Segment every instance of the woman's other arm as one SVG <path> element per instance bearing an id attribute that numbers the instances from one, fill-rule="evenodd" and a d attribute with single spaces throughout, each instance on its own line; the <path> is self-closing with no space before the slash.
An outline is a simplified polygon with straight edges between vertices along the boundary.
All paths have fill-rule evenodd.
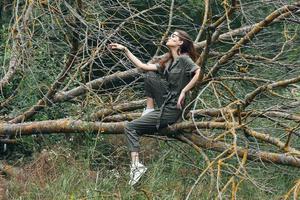
<path id="1" fill-rule="evenodd" d="M 178 99 L 177 106 L 177 108 L 182 109 L 182 105 L 185 97 L 186 92 L 187 92 L 194 87 L 194 86 L 199 78 L 200 72 L 200 66 L 199 68 L 195 70 L 195 73 L 193 77 L 190 81 L 182 90 Z"/>
<path id="2" fill-rule="evenodd" d="M 181 92 L 187 93 L 185 92 L 187 92 L 194 87 L 194 86 L 199 78 L 200 72 L 200 66 L 199 68 L 195 70 L 195 73 L 193 77 L 187 85 L 183 88 Z"/>

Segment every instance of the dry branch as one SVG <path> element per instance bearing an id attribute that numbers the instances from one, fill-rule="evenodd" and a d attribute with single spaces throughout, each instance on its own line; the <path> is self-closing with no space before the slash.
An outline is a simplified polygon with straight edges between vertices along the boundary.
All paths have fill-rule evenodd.
<path id="1" fill-rule="evenodd" d="M 146 100 L 145 98 L 144 100 L 134 101 L 117 105 L 113 106 L 110 107 L 112 108 L 105 108 L 101 110 L 98 111 L 92 115 L 92 118 L 96 119 L 100 119 L 112 114 L 121 112 L 130 111 L 131 111 L 142 108 L 145 106 Z M 105 107 L 109 107 L 111 106 L 107 106 Z"/>
<path id="2" fill-rule="evenodd" d="M 237 153 L 239 157 L 243 157 L 243 156 L 247 151 L 247 159 L 257 161 L 263 161 L 268 162 L 285 165 L 288 165 L 296 167 L 300 167 L 300 159 L 286 154 L 282 154 L 274 153 L 263 151 L 257 151 L 257 150 L 238 147 L 237 149 Z M 213 141 L 203 137 L 197 134 L 184 134 L 185 137 L 192 141 L 197 145 L 205 149 L 211 150 L 219 152 L 223 152 L 229 149 L 231 150 L 226 153 L 230 155 L 233 151 L 233 150 L 232 146 L 222 142 L 217 141 Z"/>
<path id="3" fill-rule="evenodd" d="M 0 91 L 2 92 L 3 87 L 10 83 L 17 71 L 17 70 L 21 68 L 22 62 L 24 62 L 24 60 L 22 60 L 22 52 L 26 51 L 23 49 L 26 45 L 26 42 L 24 38 L 24 35 L 26 35 L 26 31 L 28 24 L 29 19 L 34 5 L 32 1 L 30 1 L 27 8 L 26 7 L 26 11 L 23 15 L 19 16 L 16 16 L 14 27 L 12 29 L 12 41 L 11 58 L 10 58 L 8 70 L 0 81 Z"/>
<path id="4" fill-rule="evenodd" d="M 54 96 L 54 102 L 58 102 L 67 101 L 79 96 L 80 96 L 91 90 L 95 90 L 101 88 L 102 85 L 110 82 L 113 81 L 126 79 L 130 77 L 134 77 L 138 75 L 137 71 L 139 71 L 136 69 L 132 69 L 134 70 L 130 70 L 122 72 L 117 72 L 111 75 L 110 75 L 93 80 L 87 83 L 70 90 L 66 92 L 60 92 Z"/>
<path id="5" fill-rule="evenodd" d="M 258 111 L 248 110 L 250 111 L 241 112 L 241 117 L 261 117 L 265 118 L 266 116 L 269 117 L 275 117 L 290 120 L 297 122 L 300 122 L 300 115 L 293 114 L 278 110 L 279 111 Z M 226 111 L 225 111 L 221 109 L 214 109 L 210 108 L 212 109 L 202 109 L 194 110 L 187 116 L 190 117 L 191 117 L 192 113 L 196 118 L 198 116 L 203 117 L 207 116 L 212 117 L 222 117 L 222 113 L 227 115 Z M 237 110 L 233 109 L 231 112 L 232 112 L 237 118 L 238 114 Z"/>
<path id="6" fill-rule="evenodd" d="M 131 121 L 140 117 L 142 113 L 134 113 L 130 112 L 132 113 L 118 114 L 110 116 L 104 117 L 102 121 L 105 122 L 116 122 L 127 121 Z"/>
<path id="7" fill-rule="evenodd" d="M 250 128 L 245 128 L 246 133 L 257 139 L 267 142 L 267 143 L 272 144 L 276 146 L 281 150 L 282 150 L 286 153 L 288 153 L 295 156 L 300 157 L 300 151 L 295 149 L 289 146 L 285 146 L 287 145 L 281 141 L 277 138 L 273 137 L 269 134 L 262 133 L 252 130 L 248 129 Z"/>
<path id="8" fill-rule="evenodd" d="M 254 25 L 252 29 L 233 46 L 225 55 L 220 58 L 210 70 L 206 76 L 206 78 L 213 77 L 216 72 L 221 68 L 221 65 L 226 63 L 231 57 L 235 55 L 242 46 L 248 42 L 258 33 L 270 24 L 276 19 L 282 15 L 286 13 L 291 13 L 299 9 L 300 3 L 295 3 L 294 5 L 284 6 L 280 8 L 273 12 L 260 22 Z"/>
<path id="9" fill-rule="evenodd" d="M 203 20 L 202 25 L 196 38 L 194 42 L 198 42 L 202 36 L 206 27 L 208 26 L 206 25 L 210 23 L 210 16 L 208 15 L 211 15 L 211 7 L 210 3 L 211 4 L 210 0 L 205 0 L 205 8 Z"/>
<path id="10" fill-rule="evenodd" d="M 289 85 L 290 84 L 298 83 L 300 80 L 300 76 L 297 77 L 285 80 L 281 80 L 271 84 L 267 84 L 259 87 L 252 92 L 246 95 L 243 105 L 243 108 L 241 109 L 244 109 L 254 100 L 256 96 L 262 92 L 267 90 L 271 90 L 278 87 L 285 87 Z"/>

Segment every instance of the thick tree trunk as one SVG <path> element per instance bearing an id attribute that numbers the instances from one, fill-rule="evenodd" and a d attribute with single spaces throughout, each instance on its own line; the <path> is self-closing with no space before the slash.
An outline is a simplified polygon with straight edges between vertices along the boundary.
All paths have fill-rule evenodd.
<path id="1" fill-rule="evenodd" d="M 60 119 L 62 120 L 54 120 L 13 124 L 0 124 L 0 135 L 15 135 L 22 136 L 34 134 L 47 134 L 54 133 L 58 134 L 63 133 L 79 133 L 83 134 L 87 133 L 104 134 L 123 134 L 125 122 L 110 123 L 94 122 L 90 122 L 78 120 Z M 271 162 L 279 164 L 288 165 L 296 167 L 300 167 L 300 159 L 294 156 L 269 152 L 259 151 L 252 149 L 248 149 L 240 147 L 237 147 L 236 152 L 238 156 L 242 157 L 247 150 L 248 152 L 248 158 L 253 160 Z M 184 129 L 192 129 L 196 126 L 200 129 L 206 129 L 210 128 L 219 129 L 226 129 L 235 126 L 237 127 L 237 124 L 220 122 L 181 122 L 183 123 L 178 123 L 162 130 L 161 133 L 171 137 L 177 134 Z M 226 144 L 224 142 L 214 141 L 195 134 L 184 134 L 184 136 L 200 147 L 220 152 L 230 149 L 227 153 L 233 153 L 232 145 Z M 254 135 L 260 134 L 256 132 L 252 134 Z M 275 141 L 280 145 L 283 144 L 277 141 Z"/>
<path id="2" fill-rule="evenodd" d="M 58 120 L 52 120 L 32 122 L 20 123 L 17 124 L 5 123 L 0 124 L 0 136 L 7 135 L 13 135 L 20 136 L 36 134 L 64 133 L 83 133 L 87 132 L 92 133 L 117 134 L 123 133 L 124 126 L 125 122 L 110 123 L 94 122 L 77 120 L 63 119 Z M 169 127 L 164 131 L 161 132 L 164 134 L 173 133 L 179 130 L 188 128 L 192 128 L 196 126 L 200 128 L 217 128 L 224 129 L 228 127 L 232 127 L 234 125 L 233 123 L 217 122 L 181 122 L 173 125 Z"/>

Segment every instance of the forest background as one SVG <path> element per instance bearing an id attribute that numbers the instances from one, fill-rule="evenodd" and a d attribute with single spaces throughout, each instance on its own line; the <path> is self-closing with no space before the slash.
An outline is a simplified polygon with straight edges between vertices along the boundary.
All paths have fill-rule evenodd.
<path id="1" fill-rule="evenodd" d="M 0 145 L 1 155 L 0 198 L 5 199 L 299 199 L 300 185 L 300 83 L 300 29 L 300 1 L 287 0 L 114 0 L 0 0 L 0 59 L 1 63 L 0 78 Z M 136 56 L 146 62 L 156 55 L 161 55 L 167 51 L 165 40 L 176 29 L 186 30 L 192 37 L 199 53 L 197 61 L 202 73 L 198 83 L 188 97 L 190 103 L 185 110 L 184 120 L 164 130 L 162 135 L 143 137 L 141 159 L 150 169 L 137 186 L 133 187 L 128 186 L 129 170 L 129 158 L 123 134 L 124 123 L 140 116 L 145 104 L 142 72 L 136 70 L 122 52 L 111 52 L 106 46 L 113 41 L 127 46 Z"/>

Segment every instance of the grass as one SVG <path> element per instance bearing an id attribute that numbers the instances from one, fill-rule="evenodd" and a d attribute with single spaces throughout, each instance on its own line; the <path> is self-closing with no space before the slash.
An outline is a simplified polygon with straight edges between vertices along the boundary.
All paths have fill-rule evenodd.
<path id="1" fill-rule="evenodd" d="M 158 142 L 152 139 L 143 139 L 142 143 L 145 150 L 141 153 L 141 159 L 148 167 L 148 171 L 134 188 L 128 185 L 129 173 L 129 164 L 128 155 L 121 138 L 111 137 L 101 138 L 101 143 L 93 140 L 82 140 L 73 144 L 67 141 L 56 144 L 47 143 L 45 150 L 34 153 L 27 158 L 15 159 L 15 166 L 18 172 L 14 177 L 7 177 L 8 199 L 20 199 L 24 200 L 35 199 L 51 200 L 56 199 L 142 199 L 185 199 L 199 175 L 206 167 L 202 157 L 188 146 L 183 144 Z M 236 194 L 238 199 L 257 199 L 262 200 L 279 199 L 294 185 L 300 174 L 298 169 L 270 164 L 263 165 L 257 162 L 247 162 L 247 173 L 241 173 L 235 177 L 236 182 L 241 181 Z M 193 189 L 190 199 L 208 199 L 217 197 L 216 183 L 211 196 L 209 197 L 210 177 L 207 173 Z M 235 160 L 231 160 L 222 169 L 220 182 L 221 189 L 235 171 L 236 164 Z M 223 199 L 231 199 L 231 185 L 223 194 Z M 216 154 L 212 152 L 205 152 L 212 159 Z M 217 167 L 214 165 L 214 174 L 217 174 Z"/>

